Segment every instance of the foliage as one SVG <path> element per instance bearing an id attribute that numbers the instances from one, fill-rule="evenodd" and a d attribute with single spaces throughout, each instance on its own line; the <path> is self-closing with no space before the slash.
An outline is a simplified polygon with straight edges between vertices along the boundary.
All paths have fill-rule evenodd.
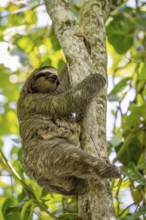
<path id="1" fill-rule="evenodd" d="M 0 59 L 0 124 L 2 129 L 0 129 L 0 148 L 1 152 L 0 157 L 0 193 L 1 197 L 0 204 L 0 220 L 27 219 L 66 219 L 71 220 L 76 219 L 77 213 L 77 197 L 66 198 L 50 192 L 41 188 L 32 180 L 28 177 L 22 162 L 21 151 L 21 146 L 18 131 L 18 125 L 16 115 L 16 104 L 22 84 L 31 70 L 42 65 L 52 65 L 61 70 L 65 62 L 65 59 L 59 43 L 56 38 L 53 28 L 47 16 L 42 2 L 34 1 L 6 1 L 5 6 L 0 6 L 1 27 L 0 34 L 0 45 L 2 57 Z M 112 9 L 110 16 L 107 22 L 107 44 L 108 54 L 112 61 L 109 70 L 113 83 L 113 87 L 108 96 L 109 103 L 112 103 L 112 115 L 110 115 L 110 124 L 113 122 L 112 136 L 108 145 L 108 151 L 111 156 L 115 155 L 113 162 L 122 166 L 123 173 L 123 177 L 122 181 L 113 181 L 112 186 L 117 219 L 128 220 L 141 219 L 145 219 L 146 213 L 146 201 L 145 197 L 146 191 L 146 119 L 146 18 L 146 5 L 139 1 L 133 1 L 134 8 L 128 6 L 128 2 L 123 0 L 117 1 L 113 0 Z M 69 5 L 78 20 L 82 0 L 72 0 Z M 130 196 L 125 198 L 126 193 Z"/>

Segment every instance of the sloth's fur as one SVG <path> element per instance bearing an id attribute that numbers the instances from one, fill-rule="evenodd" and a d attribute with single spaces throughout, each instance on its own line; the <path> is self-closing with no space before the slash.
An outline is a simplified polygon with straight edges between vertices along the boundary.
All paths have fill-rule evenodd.
<path id="1" fill-rule="evenodd" d="M 79 195 L 87 193 L 89 183 L 104 178 L 116 178 L 120 176 L 120 170 L 114 166 L 87 153 L 80 149 L 80 122 L 84 115 L 86 108 L 92 99 L 104 86 L 106 81 L 103 76 L 97 74 L 93 74 L 89 76 L 75 87 L 71 88 L 68 79 L 65 75 L 59 79 L 56 69 L 52 67 L 43 67 L 36 70 L 29 76 L 24 85 L 21 92 L 17 107 L 20 133 L 22 140 L 24 162 L 30 176 L 36 180 L 41 185 L 57 193 L 68 195 Z"/>

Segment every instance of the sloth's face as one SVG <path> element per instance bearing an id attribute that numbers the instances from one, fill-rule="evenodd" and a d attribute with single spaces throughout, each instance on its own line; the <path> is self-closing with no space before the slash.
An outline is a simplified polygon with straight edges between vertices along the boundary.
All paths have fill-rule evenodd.
<path id="1" fill-rule="evenodd" d="M 48 68 L 40 69 L 37 73 L 34 78 L 34 82 L 33 80 L 31 88 L 34 92 L 51 93 L 54 92 L 57 88 L 60 82 L 57 71 L 53 68 L 49 67 L 51 68 Z"/>

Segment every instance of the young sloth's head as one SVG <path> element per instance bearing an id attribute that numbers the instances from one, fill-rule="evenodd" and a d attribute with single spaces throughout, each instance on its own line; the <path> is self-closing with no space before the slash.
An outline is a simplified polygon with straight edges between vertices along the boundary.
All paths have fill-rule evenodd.
<path id="1" fill-rule="evenodd" d="M 32 72 L 31 76 L 28 78 L 27 83 L 27 90 L 28 94 L 30 92 L 35 93 L 39 92 L 44 93 L 51 93 L 55 91 L 60 83 L 59 77 L 57 71 L 54 67 L 48 66 L 43 67 L 39 68 Z"/>

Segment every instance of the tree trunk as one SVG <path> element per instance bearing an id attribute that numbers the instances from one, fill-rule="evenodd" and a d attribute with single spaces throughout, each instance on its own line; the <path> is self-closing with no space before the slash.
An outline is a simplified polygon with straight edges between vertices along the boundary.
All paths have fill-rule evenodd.
<path id="1" fill-rule="evenodd" d="M 107 58 L 105 40 L 105 22 L 108 12 L 110 5 L 109 1 L 89 0 L 85 0 L 81 10 L 81 19 L 80 26 L 82 31 L 85 35 L 90 43 L 91 47 L 91 51 L 92 67 L 94 72 L 97 72 L 103 75 L 107 78 Z M 94 155 L 98 158 L 107 159 L 106 138 L 106 98 L 107 92 L 106 87 L 101 95 L 97 97 L 92 105 L 89 110 L 83 122 L 83 130 L 82 145 L 84 150 Z M 91 187 L 89 194 L 79 197 L 79 216 L 84 220 L 100 220 L 98 219 L 107 220 L 114 218 L 114 211 L 111 191 L 109 182 L 106 180 L 98 183 L 98 187 Z"/>
<path id="2" fill-rule="evenodd" d="M 56 34 L 66 57 L 70 77 L 72 85 L 79 83 L 82 80 L 88 75 L 95 72 L 102 74 L 107 78 L 107 72 L 106 67 L 107 63 L 107 59 L 105 41 L 105 22 L 110 6 L 109 0 L 84 0 L 81 12 L 81 17 L 79 26 L 76 22 L 76 20 L 68 7 L 68 2 L 64 0 L 45 0 L 47 10 L 52 20 Z M 107 159 L 106 140 L 106 87 L 91 104 L 85 117 L 82 124 L 82 128 L 81 147 L 87 152 L 99 158 Z M 90 192 L 86 195 L 79 197 L 79 219 L 86 220 L 108 220 L 114 218 L 114 211 L 111 191 L 109 181 L 105 180 L 101 182 L 90 185 Z M 85 42 L 89 42 L 91 47 L 91 56 L 87 50 Z"/>

